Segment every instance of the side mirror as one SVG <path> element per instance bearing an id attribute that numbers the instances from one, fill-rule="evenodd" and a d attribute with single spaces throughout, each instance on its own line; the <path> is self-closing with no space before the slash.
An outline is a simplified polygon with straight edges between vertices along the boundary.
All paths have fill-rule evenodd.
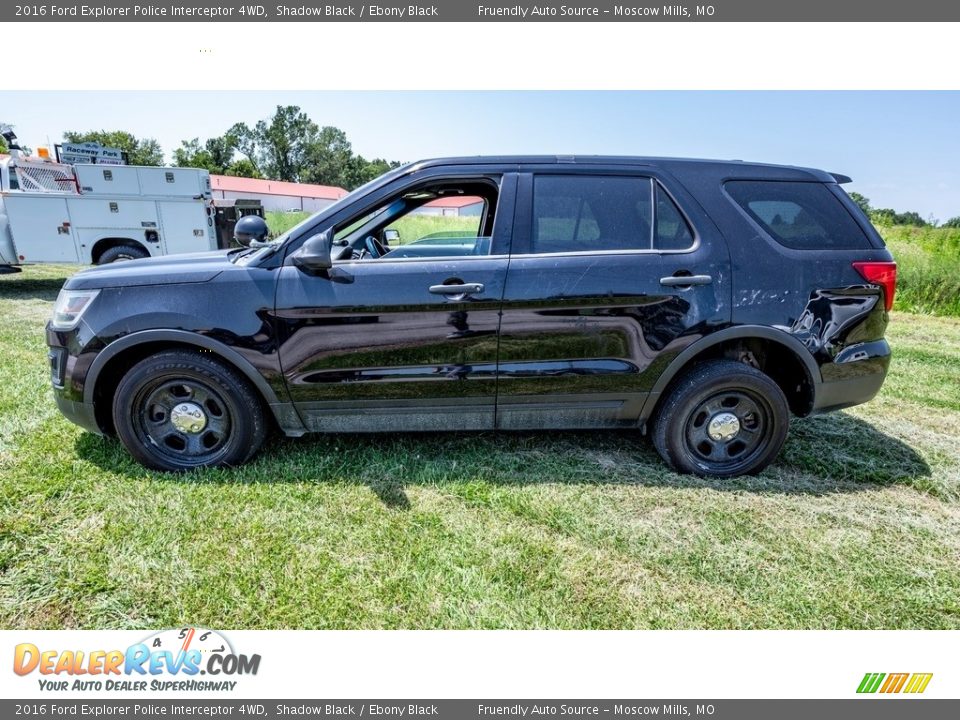
<path id="1" fill-rule="evenodd" d="M 261 247 L 265 245 L 269 234 L 269 230 L 267 224 L 263 218 L 257 215 L 248 214 L 238 218 L 234 226 L 234 239 L 239 246 L 246 247 Z"/>
<path id="2" fill-rule="evenodd" d="M 332 231 L 328 229 L 307 239 L 301 247 L 292 257 L 294 264 L 299 268 L 308 272 L 328 269 L 332 267 L 331 247 Z"/>
<path id="3" fill-rule="evenodd" d="M 383 238 L 384 244 L 389 246 L 394 243 L 399 243 L 400 239 L 400 235 L 399 230 L 391 228 L 383 230 Z"/>

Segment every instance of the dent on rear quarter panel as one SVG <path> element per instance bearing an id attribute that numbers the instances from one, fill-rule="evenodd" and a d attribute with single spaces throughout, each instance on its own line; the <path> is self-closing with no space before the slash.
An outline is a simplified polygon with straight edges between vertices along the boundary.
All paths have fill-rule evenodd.
<path id="1" fill-rule="evenodd" d="M 788 330 L 815 355 L 825 353 L 824 360 L 831 360 L 843 349 L 851 345 L 881 339 L 886 325 L 885 312 L 878 306 L 880 298 L 875 289 L 868 286 L 853 286 L 844 288 L 816 290 L 812 293 L 803 311 Z"/>

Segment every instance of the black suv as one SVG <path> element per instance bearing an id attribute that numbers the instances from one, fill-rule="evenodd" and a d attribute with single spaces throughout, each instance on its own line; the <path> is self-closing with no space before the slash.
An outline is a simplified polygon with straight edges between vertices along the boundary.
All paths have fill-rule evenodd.
<path id="1" fill-rule="evenodd" d="M 790 418 L 866 402 L 880 390 L 891 356 L 884 334 L 893 297 L 897 267 L 870 222 L 839 186 L 849 178 L 816 170 L 751 163 L 628 157 L 475 157 L 423 161 L 391 171 L 322 210 L 272 242 L 235 250 L 138 260 L 79 272 L 65 283 L 46 333 L 56 402 L 67 417 L 92 432 L 116 435 L 142 464 L 164 471 L 243 463 L 256 453 L 272 425 L 294 437 L 309 431 L 330 432 L 634 428 L 650 434 L 660 455 L 677 471 L 724 477 L 760 471 L 776 457 L 784 442 Z"/>

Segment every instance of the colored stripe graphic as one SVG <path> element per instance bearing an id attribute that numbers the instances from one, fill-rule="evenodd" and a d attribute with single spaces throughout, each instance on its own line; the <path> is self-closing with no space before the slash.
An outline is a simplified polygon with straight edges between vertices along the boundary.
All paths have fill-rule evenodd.
<path id="1" fill-rule="evenodd" d="M 899 693 L 909 676 L 909 673 L 892 673 L 888 675 L 886 680 L 880 689 L 880 693 Z"/>
<path id="2" fill-rule="evenodd" d="M 914 673 L 903 692 L 907 693 L 923 693 L 932 678 L 932 673 Z"/>
<path id="3" fill-rule="evenodd" d="M 879 687 L 881 682 L 886 675 L 883 673 L 866 673 L 857 690 L 857 693 L 875 693 Z"/>
<path id="4" fill-rule="evenodd" d="M 908 693 L 913 694 L 923 693 L 932 678 L 933 673 L 892 673 L 888 675 L 883 673 L 866 673 L 857 688 L 856 692 L 862 694 L 869 694 L 878 692 L 884 694 Z"/>

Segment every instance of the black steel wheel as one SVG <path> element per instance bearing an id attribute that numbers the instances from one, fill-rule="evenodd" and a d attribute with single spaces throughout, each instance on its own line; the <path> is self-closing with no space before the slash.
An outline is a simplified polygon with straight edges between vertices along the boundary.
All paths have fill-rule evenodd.
<path id="1" fill-rule="evenodd" d="M 782 390 L 771 378 L 753 367 L 730 360 L 714 360 L 699 364 L 679 380 L 663 401 L 653 425 L 653 442 L 660 455 L 671 467 L 679 472 L 715 477 L 728 477 L 759 473 L 776 458 L 785 440 L 789 424 L 789 409 Z"/>
<path id="2" fill-rule="evenodd" d="M 114 398 L 113 411 L 117 434 L 134 457 L 147 467 L 168 471 L 180 471 L 203 467 L 239 465 L 250 458 L 261 445 L 266 433 L 265 419 L 259 398 L 245 378 L 232 368 L 199 353 L 177 350 L 154 355 L 139 363 L 121 380 Z"/>

